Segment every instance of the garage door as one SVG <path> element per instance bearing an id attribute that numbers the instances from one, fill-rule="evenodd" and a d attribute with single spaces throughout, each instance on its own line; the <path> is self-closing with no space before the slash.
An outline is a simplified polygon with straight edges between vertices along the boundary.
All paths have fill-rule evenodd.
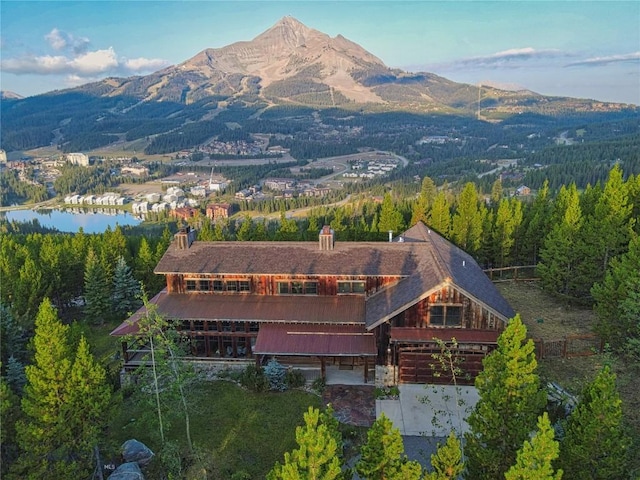
<path id="1" fill-rule="evenodd" d="M 449 369 L 442 365 L 434 356 L 440 354 L 439 349 L 409 347 L 399 349 L 399 379 L 401 383 L 453 384 L 453 377 Z M 460 370 L 456 375 L 456 383 L 463 385 L 473 385 L 475 377 L 482 369 L 482 360 L 487 352 L 481 351 L 466 351 L 457 352 L 455 363 Z"/>

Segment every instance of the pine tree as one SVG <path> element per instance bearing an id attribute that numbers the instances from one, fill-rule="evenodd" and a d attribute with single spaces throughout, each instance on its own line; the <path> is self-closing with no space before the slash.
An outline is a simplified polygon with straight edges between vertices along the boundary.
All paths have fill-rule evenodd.
<path id="1" fill-rule="evenodd" d="M 361 457 L 356 466 L 356 470 L 360 477 L 367 480 L 402 480 L 419 479 L 422 473 L 420 465 L 416 462 L 408 461 L 404 452 L 404 446 L 400 432 L 383 413 L 374 423 L 368 432 L 366 444 L 361 448 Z"/>
<path id="2" fill-rule="evenodd" d="M 296 441 L 299 448 L 285 454 L 283 464 L 277 463 L 267 476 L 267 480 L 332 480 L 339 479 L 341 475 L 341 469 L 340 458 L 338 454 L 339 449 L 336 440 L 329 427 L 320 421 L 320 410 L 310 407 L 304 415 L 305 426 L 296 427 Z"/>
<path id="3" fill-rule="evenodd" d="M 110 403 L 111 395 L 111 389 L 107 382 L 105 369 L 90 355 L 88 343 L 83 335 L 79 343 L 67 382 L 65 400 L 63 408 L 63 417 L 70 435 L 69 440 L 74 453 L 90 460 L 94 446 L 98 443 L 99 436 L 107 422 L 106 413 Z"/>
<path id="4" fill-rule="evenodd" d="M 470 479 L 479 480 L 501 478 L 511 465 L 515 463 L 516 453 L 535 426 L 537 418 L 546 403 L 546 394 L 540 387 L 533 341 L 526 339 L 526 328 L 517 314 L 498 338 L 498 347 L 483 360 L 483 370 L 476 378 L 475 385 L 478 390 L 479 400 L 468 420 L 471 430 L 465 435 L 466 441 L 465 451 Z"/>
<path id="5" fill-rule="evenodd" d="M 134 277 L 129 267 L 123 257 L 119 257 L 114 274 L 113 281 L 112 307 L 114 312 L 120 316 L 125 316 L 134 312 L 142 305 L 141 296 L 141 285 Z"/>
<path id="6" fill-rule="evenodd" d="M 240 227 L 236 231 L 236 241 L 248 241 L 252 239 L 253 233 L 253 222 L 251 218 L 248 214 L 245 214 L 244 217 L 240 223 Z"/>
<path id="7" fill-rule="evenodd" d="M 154 293 L 151 287 L 154 275 L 153 270 L 157 262 L 153 254 L 150 246 L 147 240 L 143 237 L 140 243 L 140 246 L 135 261 L 134 268 L 135 276 L 143 285 L 145 292 L 150 295 L 153 295 Z"/>
<path id="8" fill-rule="evenodd" d="M 0 478 L 4 478 L 8 471 L 9 467 L 15 460 L 16 453 L 15 424 L 19 414 L 19 399 L 11 389 L 3 377 L 0 377 Z"/>
<path id="9" fill-rule="evenodd" d="M 451 216 L 450 207 L 445 193 L 441 191 L 436 195 L 428 220 L 428 225 L 434 230 L 444 237 L 449 239 L 451 236 Z"/>
<path id="10" fill-rule="evenodd" d="M 478 195 L 475 185 L 469 181 L 464 187 L 458 198 L 456 209 L 453 219 L 452 237 L 455 243 L 462 249 L 471 254 L 475 254 L 481 246 L 483 218 L 487 210 L 479 206 Z"/>
<path id="11" fill-rule="evenodd" d="M 7 364 L 10 357 L 13 357 L 17 360 L 26 360 L 27 354 L 26 354 L 24 329 L 16 321 L 8 308 L 0 303 L 0 360 L 3 364 Z"/>
<path id="12" fill-rule="evenodd" d="M 491 194 L 491 203 L 494 205 L 498 205 L 503 198 L 503 188 L 502 183 L 500 178 L 497 178 L 492 185 Z"/>
<path id="13" fill-rule="evenodd" d="M 411 221 L 411 225 L 415 225 L 419 220 L 426 224 L 428 223 L 428 217 L 437 194 L 437 188 L 431 177 L 425 176 L 422 181 L 421 187 L 421 191 L 416 202 L 413 205 Z"/>
<path id="14" fill-rule="evenodd" d="M 6 380 L 13 392 L 19 395 L 22 394 L 23 389 L 27 381 L 25 372 L 25 368 L 23 364 L 13 356 L 10 356 L 7 362 L 6 373 Z"/>
<path id="15" fill-rule="evenodd" d="M 593 284 L 602 280 L 612 257 L 619 255 L 625 251 L 631 237 L 635 220 L 631 215 L 632 207 L 629 203 L 627 187 L 623 180 L 621 169 L 617 165 L 609 172 L 609 177 L 601 194 L 596 197 L 593 209 L 593 214 L 586 215 L 580 233 L 580 241 L 576 246 L 581 261 L 577 263 L 574 275 L 574 290 L 573 295 L 579 298 L 588 298 Z"/>
<path id="16" fill-rule="evenodd" d="M 550 219 L 551 213 L 551 206 L 549 198 L 549 183 L 546 179 L 543 186 L 539 189 L 532 206 L 523 217 L 523 231 L 524 229 L 523 242 L 520 257 L 525 264 L 538 264 L 539 251 L 545 238 L 549 232 Z"/>
<path id="17" fill-rule="evenodd" d="M 391 231 L 395 233 L 399 233 L 403 230 L 404 226 L 402 215 L 397 209 L 390 194 L 391 193 L 386 193 L 383 200 L 380 212 L 380 218 L 378 224 L 378 231 L 383 232 Z"/>
<path id="18" fill-rule="evenodd" d="M 583 219 L 579 203 L 579 198 L 576 186 L 572 184 L 568 189 L 562 188 L 554 206 L 554 214 L 551 218 L 559 218 L 559 222 L 554 222 L 554 226 L 544 242 L 544 246 L 540 253 L 541 262 L 537 265 L 537 271 L 540 276 L 543 288 L 551 292 L 571 296 L 575 291 L 573 283 L 576 266 L 581 260 L 576 246 L 579 241 L 579 233 L 582 225 Z"/>
<path id="19" fill-rule="evenodd" d="M 522 221 L 522 203 L 513 197 L 511 200 L 503 199 L 499 202 L 499 206 L 496 214 L 494 227 L 492 233 L 493 244 L 495 249 L 494 264 L 500 267 L 510 264 L 512 253 L 516 238 L 515 239 L 516 232 Z"/>
<path id="20" fill-rule="evenodd" d="M 558 443 L 554 438 L 555 433 L 549 420 L 548 415 L 545 411 L 538 419 L 538 425 L 537 430 L 533 438 L 524 442 L 523 446 L 517 453 L 516 464 L 511 467 L 505 475 L 505 480 L 561 480 L 563 474 L 562 470 L 555 471 L 551 463 L 559 456 L 559 447 Z"/>
<path id="21" fill-rule="evenodd" d="M 55 478 L 69 458 L 69 453 L 66 448 L 66 442 L 70 440 L 69 430 L 63 416 L 67 389 L 67 382 L 70 374 L 72 353 L 68 338 L 69 327 L 61 324 L 54 308 L 49 300 L 45 299 L 41 305 L 35 323 L 36 327 L 33 339 L 34 352 L 34 363 L 26 367 L 27 382 L 22 400 L 22 410 L 28 420 L 16 423 L 17 436 L 21 452 L 21 456 L 14 468 L 31 478 Z"/>
<path id="22" fill-rule="evenodd" d="M 594 299 L 597 318 L 595 329 L 603 338 L 617 349 L 623 348 L 628 339 L 640 338 L 638 328 L 638 319 L 626 314 L 624 309 L 628 299 L 640 294 L 640 236 L 636 236 L 630 242 L 626 253 L 615 258 L 610 262 L 608 270 L 603 280 L 593 286 L 591 293 Z"/>
<path id="23" fill-rule="evenodd" d="M 84 284 L 84 295 L 85 303 L 84 313 L 85 317 L 89 322 L 102 325 L 109 314 L 111 309 L 110 292 L 111 283 L 108 278 L 102 264 L 95 254 L 93 250 L 90 250 L 88 255 L 85 269 Z"/>
<path id="24" fill-rule="evenodd" d="M 431 464 L 434 470 L 426 475 L 424 480 L 457 480 L 464 471 L 464 464 L 461 444 L 453 431 L 449 435 L 445 444 L 439 446 L 435 454 L 431 454 Z"/>
<path id="25" fill-rule="evenodd" d="M 627 468 L 626 461 L 630 442 L 623 429 L 621 402 L 615 383 L 615 375 L 606 365 L 591 383 L 586 386 L 580 398 L 580 402 L 567 421 L 564 438 L 560 445 L 559 465 L 572 478 L 598 480 L 619 479 L 626 478 Z"/>

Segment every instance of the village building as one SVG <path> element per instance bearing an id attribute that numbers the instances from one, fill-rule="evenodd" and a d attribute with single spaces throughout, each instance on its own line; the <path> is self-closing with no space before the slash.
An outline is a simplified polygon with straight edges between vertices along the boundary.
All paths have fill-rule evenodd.
<path id="1" fill-rule="evenodd" d="M 166 276 L 166 288 L 151 300 L 159 313 L 174 322 L 177 329 L 190 338 L 193 358 L 202 361 L 234 361 L 250 359 L 259 363 L 275 357 L 282 363 L 292 362 L 318 366 L 324 378 L 327 365 L 362 369 L 365 382 L 372 380 L 370 373 L 376 365 L 392 366 L 396 382 L 415 383 L 448 382 L 447 378 L 434 369 L 433 353 L 440 353 L 441 341 L 448 342 L 463 361 L 466 381 L 471 382 L 482 368 L 482 358 L 497 346 L 497 338 L 514 312 L 472 257 L 420 222 L 390 242 L 336 242 L 331 227 L 323 227 L 317 242 L 213 242 L 195 241 L 195 231 L 187 228 L 179 232 L 155 269 L 155 273 Z M 140 364 L 145 348 L 143 340 L 124 343 L 125 368 L 133 368 Z M 111 333 L 115 336 L 135 335 L 138 331 L 137 321 L 146 313 L 144 307 Z"/>
<path id="2" fill-rule="evenodd" d="M 207 205 L 206 210 L 206 215 L 210 220 L 216 221 L 222 219 L 226 219 L 230 217 L 231 209 L 231 205 L 227 203 L 216 203 Z"/>

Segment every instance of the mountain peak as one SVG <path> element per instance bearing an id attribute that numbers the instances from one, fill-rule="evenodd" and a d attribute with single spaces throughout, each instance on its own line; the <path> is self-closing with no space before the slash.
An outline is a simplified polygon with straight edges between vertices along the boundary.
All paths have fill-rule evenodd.
<path id="1" fill-rule="evenodd" d="M 321 38 L 326 41 L 330 38 L 328 35 L 308 27 L 298 20 L 291 16 L 284 16 L 270 28 L 261 34 L 254 38 L 253 42 L 268 44 L 281 48 L 290 49 L 299 47 L 306 44 L 309 39 L 317 39 Z"/>

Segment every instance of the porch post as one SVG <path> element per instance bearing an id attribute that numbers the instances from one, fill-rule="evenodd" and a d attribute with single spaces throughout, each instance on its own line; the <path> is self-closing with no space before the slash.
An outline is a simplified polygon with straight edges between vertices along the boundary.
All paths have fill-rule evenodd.
<path id="1" fill-rule="evenodd" d="M 366 355 L 364 358 L 364 382 L 365 384 L 368 383 L 368 358 Z"/>
<path id="2" fill-rule="evenodd" d="M 326 382 L 326 375 L 325 358 L 321 356 L 320 358 L 321 366 L 321 376 L 322 380 Z"/>

